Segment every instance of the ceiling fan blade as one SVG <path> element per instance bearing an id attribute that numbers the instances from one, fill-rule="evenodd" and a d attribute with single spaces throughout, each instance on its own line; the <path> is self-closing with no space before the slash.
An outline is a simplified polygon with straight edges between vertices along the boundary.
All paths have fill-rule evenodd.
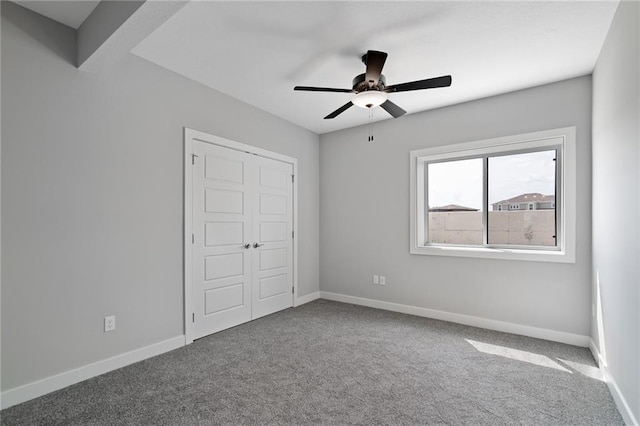
<path id="1" fill-rule="evenodd" d="M 366 81 L 374 86 L 378 84 L 381 73 L 387 57 L 387 53 L 378 51 L 368 50 L 365 56 L 366 72 Z"/>
<path id="2" fill-rule="evenodd" d="M 434 78 L 416 81 L 393 85 L 387 86 L 384 91 L 388 93 L 397 92 L 404 92 L 409 91 L 426 89 L 443 87 L 447 87 L 451 85 L 452 80 L 451 75 Z"/>
<path id="3" fill-rule="evenodd" d="M 407 112 L 406 111 L 394 103 L 389 100 L 387 100 L 379 106 L 383 107 L 382 108 L 395 118 L 397 118 L 405 114 Z"/>
<path id="4" fill-rule="evenodd" d="M 352 106 L 353 106 L 353 103 L 350 101 L 344 105 L 325 117 L 323 118 L 326 119 L 332 119 L 339 115 L 340 114 L 345 111 Z"/>
<path id="5" fill-rule="evenodd" d="M 327 92 L 332 92 L 349 93 L 353 93 L 352 89 L 329 88 L 321 87 L 299 86 L 294 86 L 294 90 L 299 91 L 306 91 Z"/>

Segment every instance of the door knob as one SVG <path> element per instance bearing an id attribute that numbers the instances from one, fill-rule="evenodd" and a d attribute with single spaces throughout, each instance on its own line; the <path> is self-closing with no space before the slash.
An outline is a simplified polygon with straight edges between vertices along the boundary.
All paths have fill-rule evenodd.
<path id="1" fill-rule="evenodd" d="M 248 249 L 251 247 L 250 243 L 247 243 L 243 245 L 243 248 Z"/>
<path id="2" fill-rule="evenodd" d="M 258 244 L 256 241 L 253 245 L 254 248 L 258 248 L 264 245 L 265 244 Z"/>

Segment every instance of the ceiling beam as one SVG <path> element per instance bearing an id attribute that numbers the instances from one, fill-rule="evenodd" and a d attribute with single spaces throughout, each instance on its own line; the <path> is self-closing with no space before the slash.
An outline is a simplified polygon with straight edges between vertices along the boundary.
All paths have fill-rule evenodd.
<path id="1" fill-rule="evenodd" d="M 99 72 L 110 64 L 118 61 L 180 9 L 187 4 L 188 0 L 166 1 L 151 0 L 143 1 L 136 0 L 126 1 L 106 1 L 102 0 L 77 30 L 77 67 L 83 71 Z"/>

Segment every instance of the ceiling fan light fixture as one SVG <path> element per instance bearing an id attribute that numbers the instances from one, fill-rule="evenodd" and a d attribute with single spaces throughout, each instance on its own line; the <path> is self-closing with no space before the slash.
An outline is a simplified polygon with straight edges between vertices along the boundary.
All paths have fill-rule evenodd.
<path id="1" fill-rule="evenodd" d="M 376 90 L 367 90 L 361 92 L 354 95 L 351 101 L 353 104 L 358 106 L 362 108 L 370 108 L 378 106 L 385 102 L 387 99 L 387 93 Z"/>

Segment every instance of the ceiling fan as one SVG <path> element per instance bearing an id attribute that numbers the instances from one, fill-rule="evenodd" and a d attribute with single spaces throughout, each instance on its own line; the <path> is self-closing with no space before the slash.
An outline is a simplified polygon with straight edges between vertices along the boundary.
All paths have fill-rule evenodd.
<path id="1" fill-rule="evenodd" d="M 410 82 L 387 86 L 385 76 L 381 73 L 387 57 L 387 53 L 373 50 L 369 50 L 361 58 L 366 67 L 366 72 L 355 77 L 352 82 L 352 89 L 347 89 L 303 86 L 295 86 L 294 90 L 303 91 L 355 93 L 350 101 L 328 115 L 323 119 L 332 119 L 354 105 L 369 109 L 378 106 L 382 108 L 395 118 L 405 115 L 406 111 L 388 99 L 388 94 L 393 93 L 435 88 L 451 86 L 452 79 L 450 75 Z"/>

